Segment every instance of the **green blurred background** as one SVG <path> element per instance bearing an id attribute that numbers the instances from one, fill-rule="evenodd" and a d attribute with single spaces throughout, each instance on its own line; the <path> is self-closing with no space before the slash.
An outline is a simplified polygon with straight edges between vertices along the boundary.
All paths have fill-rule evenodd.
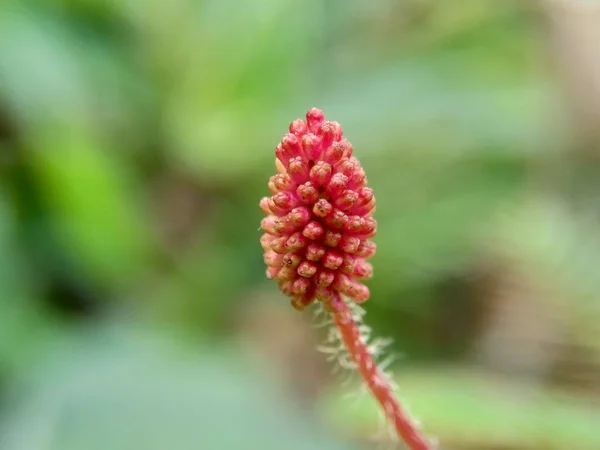
<path id="1" fill-rule="evenodd" d="M 0 14 L 0 448 L 8 450 L 301 449 L 375 448 L 369 437 L 380 430 L 376 409 L 368 399 L 348 400 L 359 389 L 354 380 L 342 387 L 316 348 L 322 339 L 310 315 L 293 311 L 274 283 L 265 280 L 258 226 L 262 215 L 257 205 L 273 172 L 274 149 L 290 122 L 314 105 L 342 124 L 366 170 L 377 197 L 379 230 L 367 320 L 378 335 L 395 339 L 390 352 L 400 356 L 392 367 L 404 398 L 429 434 L 438 438 L 442 449 L 600 449 L 600 109 L 600 6 L 594 1 L 398 0 L 250 0 L 240 1 L 202 0 L 2 0 Z"/>

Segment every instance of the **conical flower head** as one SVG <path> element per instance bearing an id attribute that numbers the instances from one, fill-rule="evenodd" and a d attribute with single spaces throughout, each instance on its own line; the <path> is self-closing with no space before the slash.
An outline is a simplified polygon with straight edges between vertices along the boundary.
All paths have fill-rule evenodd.
<path id="1" fill-rule="evenodd" d="M 260 206 L 266 216 L 260 224 L 264 233 L 261 238 L 268 278 L 277 280 L 282 292 L 292 298 L 292 305 L 301 310 L 318 298 L 327 308 L 336 310 L 344 295 L 359 303 L 369 298 L 369 289 L 359 281 L 372 278 L 372 267 L 366 260 L 375 254 L 375 245 L 370 239 L 375 235 L 377 224 L 372 215 L 375 205 L 373 191 L 368 187 L 365 173 L 360 163 L 353 155 L 352 145 L 343 136 L 342 127 L 336 122 L 326 121 L 323 112 L 315 107 L 306 113 L 306 121 L 299 119 L 290 124 L 289 131 L 277 146 L 275 163 L 278 173 L 270 178 L 268 186 L 273 196 L 261 199 Z"/>

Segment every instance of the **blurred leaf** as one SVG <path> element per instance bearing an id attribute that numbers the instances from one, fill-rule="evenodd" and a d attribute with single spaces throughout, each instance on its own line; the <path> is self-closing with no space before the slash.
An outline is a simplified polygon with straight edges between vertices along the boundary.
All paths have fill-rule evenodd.
<path id="1" fill-rule="evenodd" d="M 36 288 L 36 278 L 29 273 L 29 267 L 20 255 L 16 230 L 16 219 L 9 196 L 0 184 L 0 368 L 2 377 L 11 377 L 21 375 L 20 370 L 28 368 L 40 355 L 43 351 L 57 339 L 62 338 L 60 324 L 52 315 L 38 307 L 35 302 Z"/>
<path id="2" fill-rule="evenodd" d="M 4 450 L 78 450 L 175 449 L 232 449 L 241 448 L 307 450 L 350 448 L 333 442 L 289 406 L 276 387 L 254 379 L 239 360 L 197 356 L 160 340 L 104 329 L 92 338 L 81 336 L 77 345 L 49 357 L 29 381 L 15 389 L 11 398 L 16 401 L 9 410 L 0 439 Z"/>
<path id="3" fill-rule="evenodd" d="M 105 150 L 100 142 L 79 130 L 69 127 L 54 127 L 30 136 L 29 145 L 32 151 L 30 160 L 44 201 L 51 215 L 50 221 L 60 236 L 60 240 L 69 252 L 74 267 L 91 280 L 103 283 L 118 283 L 134 278 L 142 266 L 149 242 L 149 231 L 141 210 L 133 177 L 127 172 L 127 168 Z"/>
<path id="4" fill-rule="evenodd" d="M 588 398 L 558 391 L 537 390 L 517 382 L 483 373 L 461 371 L 447 367 L 399 372 L 396 380 L 399 385 L 403 403 L 409 405 L 411 413 L 418 417 L 426 433 L 438 439 L 442 448 L 469 448 L 478 449 L 497 448 L 531 450 L 561 450 L 567 448 L 576 448 L 580 450 L 596 449 L 600 447 L 600 438 L 596 430 L 600 415 Z M 376 404 L 366 396 L 352 408 L 341 396 L 332 396 L 329 412 L 335 422 L 356 430 L 357 434 L 370 434 L 378 428 Z"/>

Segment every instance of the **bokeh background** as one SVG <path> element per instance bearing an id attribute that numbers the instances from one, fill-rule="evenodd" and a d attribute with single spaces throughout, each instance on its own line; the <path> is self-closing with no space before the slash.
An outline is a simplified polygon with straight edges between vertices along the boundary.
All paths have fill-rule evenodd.
<path id="1" fill-rule="evenodd" d="M 247 0 L 241 1 L 205 0 L 3 0 L 0 9 L 0 438 L 2 450 L 307 449 L 375 448 L 370 436 L 381 430 L 375 406 L 367 398 L 347 399 L 360 390 L 353 380 L 342 386 L 316 348 L 323 339 L 310 314 L 297 314 L 264 274 L 258 227 L 262 215 L 257 205 L 273 172 L 274 148 L 290 122 L 314 105 L 343 125 L 377 195 L 379 229 L 367 321 L 378 335 L 395 339 L 389 351 L 398 356 L 393 368 L 404 400 L 443 449 L 506 450 L 600 449 L 600 154 L 600 3 L 589 0 L 498 1 L 494 0 Z"/>

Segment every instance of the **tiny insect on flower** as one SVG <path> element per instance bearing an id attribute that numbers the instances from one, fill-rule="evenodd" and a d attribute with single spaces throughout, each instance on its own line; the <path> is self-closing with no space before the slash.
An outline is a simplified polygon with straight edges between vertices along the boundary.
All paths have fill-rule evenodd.
<path id="1" fill-rule="evenodd" d="M 359 303 L 369 298 L 369 289 L 358 280 L 370 279 L 373 273 L 372 267 L 366 260 L 374 255 L 376 246 L 370 239 L 376 234 L 377 223 L 372 217 L 375 207 L 373 191 L 366 186 L 367 180 L 360 162 L 353 155 L 353 147 L 343 136 L 342 127 L 337 122 L 327 121 L 321 109 L 313 108 L 306 113 L 306 120 L 296 119 L 275 149 L 277 173 L 268 183 L 272 196 L 261 199 L 260 207 L 266 216 L 260 224 L 264 234 L 261 239 L 268 277 L 277 280 L 283 293 L 291 297 L 293 306 L 301 311 L 317 299 L 333 312 L 339 309 L 344 295 Z"/>

